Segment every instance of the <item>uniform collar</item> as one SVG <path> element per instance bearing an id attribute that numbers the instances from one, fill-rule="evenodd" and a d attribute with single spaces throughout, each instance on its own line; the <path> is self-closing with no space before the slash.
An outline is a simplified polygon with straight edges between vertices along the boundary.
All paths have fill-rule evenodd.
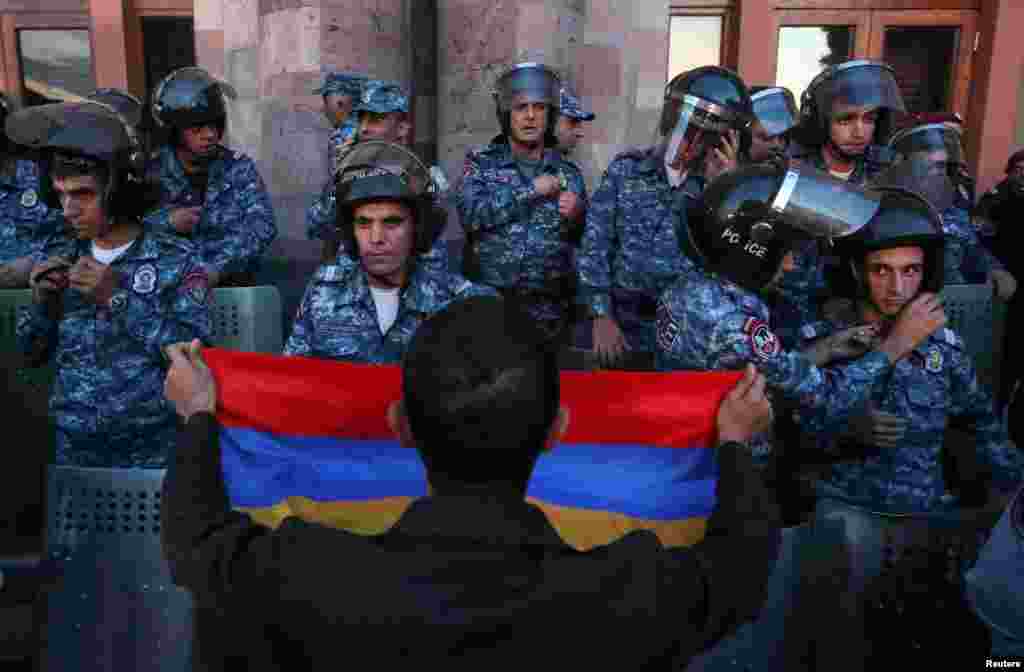
<path id="1" fill-rule="evenodd" d="M 143 227 L 139 235 L 128 249 L 114 263 L 130 260 L 142 262 L 147 261 L 152 262 L 157 261 L 160 255 L 159 245 L 148 235 Z M 85 255 L 92 256 L 92 240 L 85 240 L 73 239 L 72 244 L 79 257 Z"/>
<path id="2" fill-rule="evenodd" d="M 493 152 L 497 161 L 499 161 L 501 167 L 510 167 L 515 166 L 518 160 L 513 154 L 510 145 L 506 144 L 490 144 L 487 151 Z M 552 166 L 558 167 L 564 159 L 556 148 L 546 148 L 542 151 L 541 162 L 541 167 Z"/>
<path id="3" fill-rule="evenodd" d="M 444 307 L 445 295 L 438 279 L 428 272 L 421 255 L 409 276 L 408 281 L 400 294 L 400 307 L 403 312 L 413 312 L 427 314 L 436 313 Z M 347 257 L 334 265 L 322 267 L 317 273 L 319 280 L 344 283 L 344 290 L 340 300 L 345 303 L 372 305 L 372 297 L 367 275 L 360 262 Z"/>

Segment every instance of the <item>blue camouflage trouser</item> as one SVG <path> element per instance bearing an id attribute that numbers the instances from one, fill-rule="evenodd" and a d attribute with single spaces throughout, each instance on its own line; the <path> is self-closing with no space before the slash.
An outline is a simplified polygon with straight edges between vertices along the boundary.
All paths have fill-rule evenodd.
<path id="1" fill-rule="evenodd" d="M 170 422 L 140 430 L 92 433 L 72 433 L 56 427 L 55 464 L 83 467 L 112 468 L 165 468 L 172 457 L 178 434 L 178 423 L 173 418 Z"/>

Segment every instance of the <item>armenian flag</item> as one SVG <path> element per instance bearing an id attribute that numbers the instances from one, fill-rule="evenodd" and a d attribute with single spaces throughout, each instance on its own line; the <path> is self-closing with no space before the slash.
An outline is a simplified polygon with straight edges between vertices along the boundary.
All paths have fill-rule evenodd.
<path id="1" fill-rule="evenodd" d="M 218 384 L 223 473 L 232 505 L 274 528 L 288 515 L 363 534 L 381 534 L 393 525 L 413 499 L 427 495 L 425 471 L 415 449 L 402 447 L 387 425 L 386 407 L 401 396 L 400 367 L 344 363 L 317 359 L 209 349 L 204 354 Z M 583 372 L 561 372 L 561 402 L 570 412 L 567 435 L 539 459 L 527 493 L 529 500 L 541 507 L 564 540 L 582 550 L 609 543 L 634 529 L 652 529 L 667 546 L 691 545 L 701 538 L 716 499 L 715 418 L 722 399 L 740 377 L 739 373 L 644 373 L 609 371 Z"/>

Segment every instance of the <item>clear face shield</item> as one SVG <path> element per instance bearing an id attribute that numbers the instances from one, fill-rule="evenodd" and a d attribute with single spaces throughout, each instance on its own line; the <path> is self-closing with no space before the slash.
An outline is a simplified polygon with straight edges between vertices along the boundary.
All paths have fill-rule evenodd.
<path id="1" fill-rule="evenodd" d="M 957 186 L 950 174 L 950 164 L 940 151 L 918 152 L 906 156 L 872 179 L 869 186 L 876 188 L 888 188 L 912 192 L 925 199 L 939 213 L 955 205 Z"/>
<path id="2" fill-rule="evenodd" d="M 798 118 L 798 114 L 794 96 L 788 89 L 781 87 L 774 87 L 757 92 L 751 96 L 754 116 L 769 136 L 776 136 L 784 134 L 796 125 Z"/>
<path id="3" fill-rule="evenodd" d="M 905 112 L 906 110 L 900 90 L 892 70 L 884 64 L 868 61 L 851 61 L 836 66 L 827 77 L 811 84 L 815 104 L 818 110 L 829 120 L 837 109 L 889 110 L 895 112 Z"/>
<path id="4" fill-rule="evenodd" d="M 171 126 L 169 116 L 178 113 L 190 113 L 201 116 L 208 110 L 225 110 L 227 100 L 237 99 L 237 92 L 230 84 L 211 75 L 201 68 L 195 67 L 185 67 L 172 72 L 161 81 L 153 95 L 152 109 L 153 117 L 160 126 Z M 220 99 L 213 99 L 215 95 Z"/>
<path id="5" fill-rule="evenodd" d="M 678 116 L 673 129 L 667 137 L 662 136 L 659 128 L 656 142 L 664 148 L 663 160 L 668 170 L 685 174 L 695 167 L 701 166 L 708 151 L 718 146 L 728 131 L 739 127 L 741 120 L 733 110 L 686 93 L 681 99 L 670 98 L 666 100 L 663 116 L 670 113 L 669 108 L 678 108 Z"/>
<path id="6" fill-rule="evenodd" d="M 728 173 L 710 184 L 704 195 L 706 214 L 702 241 L 694 241 L 705 257 L 705 264 L 741 285 L 759 291 L 776 277 L 784 254 L 810 239 L 836 239 L 852 235 L 867 225 L 878 211 L 881 197 L 816 170 L 804 168 L 781 171 L 780 167 L 764 164 L 752 164 Z"/>

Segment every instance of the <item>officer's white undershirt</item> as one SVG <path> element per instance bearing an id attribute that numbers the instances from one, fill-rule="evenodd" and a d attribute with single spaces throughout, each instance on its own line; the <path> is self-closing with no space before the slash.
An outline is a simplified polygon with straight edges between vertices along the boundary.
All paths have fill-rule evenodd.
<path id="1" fill-rule="evenodd" d="M 134 242 L 133 240 L 122 246 L 114 248 L 104 248 L 98 247 L 94 240 L 92 243 L 92 256 L 98 261 L 106 265 L 110 265 L 115 260 L 124 254 Z"/>
<path id="2" fill-rule="evenodd" d="M 399 304 L 399 294 L 400 288 L 388 289 L 383 289 L 370 287 L 371 294 L 373 298 L 376 308 L 379 327 L 382 334 L 386 334 L 396 320 Z"/>

